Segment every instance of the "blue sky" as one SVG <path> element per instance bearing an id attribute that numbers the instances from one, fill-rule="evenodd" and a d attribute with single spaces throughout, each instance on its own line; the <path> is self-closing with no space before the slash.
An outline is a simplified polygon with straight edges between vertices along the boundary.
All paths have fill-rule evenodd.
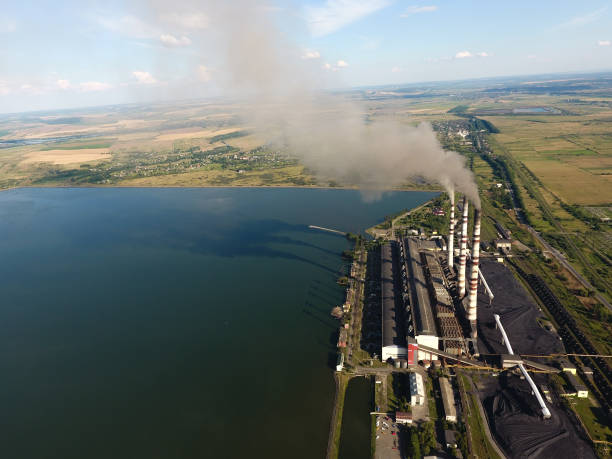
<path id="1" fill-rule="evenodd" d="M 320 0 L 296 1 L 268 0 L 257 4 L 269 12 L 293 50 L 323 74 L 330 74 L 334 86 L 358 86 L 558 72 L 585 72 L 612 69 L 612 4 L 600 1 L 497 1 Z M 220 94 L 223 59 L 218 52 L 215 16 L 216 2 L 188 0 L 110 1 L 81 1 L 48 1 L 4 2 L 0 11 L 0 112 L 10 112 L 212 96 Z M 238 23 L 250 20 L 238 11 L 235 16 Z"/>

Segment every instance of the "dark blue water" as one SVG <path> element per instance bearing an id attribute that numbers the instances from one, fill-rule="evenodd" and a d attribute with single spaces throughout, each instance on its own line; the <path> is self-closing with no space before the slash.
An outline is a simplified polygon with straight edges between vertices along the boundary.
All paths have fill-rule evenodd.
<path id="1" fill-rule="evenodd" d="M 347 388 L 343 410 L 343 414 L 339 453 L 339 459 L 371 459 L 371 450 L 372 418 L 370 413 L 374 408 L 372 381 L 370 378 L 356 377 L 350 380 Z"/>
<path id="2" fill-rule="evenodd" d="M 334 281 L 343 269 L 340 253 L 350 245 L 343 237 L 307 229 L 308 223 L 359 232 L 387 214 L 422 203 L 435 193 L 393 193 L 374 203 L 364 203 L 357 191 L 338 190 L 270 189 L 25 189 L 0 192 L 0 458 L 204 458 L 242 457 L 315 458 L 325 454 L 334 386 L 329 361 L 333 363 L 335 323 L 329 316 L 330 309 L 342 301 L 343 291 Z"/>

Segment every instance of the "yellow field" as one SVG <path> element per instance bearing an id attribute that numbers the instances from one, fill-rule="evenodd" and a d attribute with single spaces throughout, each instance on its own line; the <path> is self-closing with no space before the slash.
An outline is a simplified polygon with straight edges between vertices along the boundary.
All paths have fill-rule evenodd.
<path id="1" fill-rule="evenodd" d="M 156 141 L 171 141 L 195 138 L 204 138 L 227 134 L 235 132 L 243 129 L 241 128 L 232 127 L 234 128 L 220 129 L 217 130 L 213 129 L 182 132 L 175 132 L 157 135 L 154 139 Z"/>
<path id="2" fill-rule="evenodd" d="M 531 172 L 537 176 L 545 186 L 567 203 L 585 205 L 609 204 L 612 200 L 612 136 L 610 129 L 612 110 L 596 107 L 589 107 L 590 113 L 583 107 L 578 108 L 585 113 L 580 116 L 496 116 L 486 117 L 502 132 L 494 135 L 497 142 L 504 146 L 510 154 L 525 164 Z"/>
<path id="3" fill-rule="evenodd" d="M 542 180 L 545 186 L 567 202 L 585 205 L 593 205 L 609 203 L 612 199 L 612 182 L 603 176 L 590 174 L 577 167 L 559 161 L 549 160 L 535 160 L 531 161 L 523 161 L 530 171 Z"/>
<path id="4" fill-rule="evenodd" d="M 56 150 L 37 151 L 31 152 L 24 155 L 25 159 L 20 164 L 27 164 L 43 162 L 60 165 L 73 164 L 80 164 L 95 161 L 110 160 L 111 158 L 108 148 L 101 148 L 97 149 Z"/>

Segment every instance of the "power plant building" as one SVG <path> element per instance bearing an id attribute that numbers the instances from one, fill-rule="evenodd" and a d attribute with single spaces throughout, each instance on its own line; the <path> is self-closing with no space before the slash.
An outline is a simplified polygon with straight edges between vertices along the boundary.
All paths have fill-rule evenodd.
<path id="1" fill-rule="evenodd" d="M 410 293 L 407 297 L 411 303 L 408 310 L 410 314 L 407 321 L 410 333 L 418 345 L 422 345 L 438 349 L 439 342 L 427 282 L 425 278 L 424 263 L 421 257 L 419 244 L 420 240 L 413 238 L 405 238 L 403 241 L 404 251 L 404 263 L 409 281 L 409 289 Z M 437 356 L 420 350 L 418 352 L 418 360 L 428 359 L 433 360 L 437 359 Z"/>
<path id="2" fill-rule="evenodd" d="M 381 295 L 382 317 L 382 346 L 381 357 L 384 362 L 390 358 L 395 359 L 407 359 L 407 344 L 404 331 L 401 310 L 402 300 L 396 295 L 395 280 L 395 273 L 397 266 L 396 244 L 392 242 L 382 246 L 381 251 Z"/>

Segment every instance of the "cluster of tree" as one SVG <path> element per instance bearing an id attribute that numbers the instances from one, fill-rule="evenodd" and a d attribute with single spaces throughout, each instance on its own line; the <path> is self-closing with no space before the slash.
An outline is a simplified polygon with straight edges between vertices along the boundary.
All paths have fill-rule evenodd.
<path id="1" fill-rule="evenodd" d="M 576 205 L 571 205 L 561 202 L 561 207 L 576 218 L 592 226 L 596 230 L 600 230 L 600 219 L 597 217 L 589 213 L 581 207 Z"/>
<path id="2" fill-rule="evenodd" d="M 475 117 L 470 118 L 470 122 L 472 129 L 476 131 L 483 130 L 487 131 L 489 133 L 500 133 L 499 129 L 495 127 L 492 123 L 486 120 Z"/>
<path id="3" fill-rule="evenodd" d="M 235 131 L 233 132 L 214 136 L 209 139 L 210 143 L 212 143 L 227 140 L 233 138 L 241 137 L 244 136 L 249 135 L 249 132 L 245 131 Z"/>
<path id="4" fill-rule="evenodd" d="M 348 240 L 356 243 L 361 241 L 363 238 L 363 236 L 359 234 L 356 234 L 351 232 L 347 232 L 346 235 L 346 237 Z"/>
<path id="5" fill-rule="evenodd" d="M 409 429 L 408 442 L 408 457 L 413 458 L 420 459 L 422 456 L 427 455 L 436 448 L 435 429 L 433 422 L 430 421 L 422 423 L 419 427 L 413 427 Z"/>
<path id="6" fill-rule="evenodd" d="M 449 110 L 448 109 L 448 113 L 461 114 L 465 113 L 468 110 L 469 106 L 465 105 L 458 105 L 453 108 Z"/>
<path id="7" fill-rule="evenodd" d="M 41 178 L 34 181 L 34 183 L 63 182 L 69 182 L 75 184 L 89 183 L 93 184 L 102 183 L 111 178 L 110 171 L 108 170 L 91 170 L 87 168 L 63 170 L 53 168 L 46 171 L 45 175 Z"/>
<path id="8" fill-rule="evenodd" d="M 504 209 L 513 209 L 513 204 L 512 199 L 510 195 L 504 187 L 500 188 L 492 187 L 491 192 L 491 197 L 493 200 L 493 205 L 498 206 L 501 204 Z"/>

